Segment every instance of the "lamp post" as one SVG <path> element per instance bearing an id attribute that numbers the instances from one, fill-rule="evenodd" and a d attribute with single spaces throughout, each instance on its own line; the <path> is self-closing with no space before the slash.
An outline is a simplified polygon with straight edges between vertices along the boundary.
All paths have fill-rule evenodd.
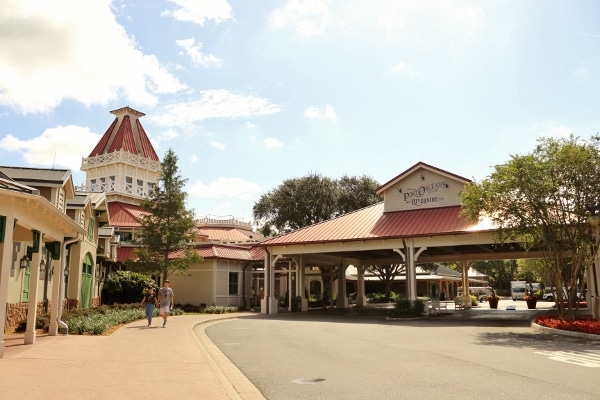
<path id="1" fill-rule="evenodd" d="M 600 220 L 600 204 L 592 207 L 588 207 L 589 214 L 588 218 L 588 222 L 592 229 L 594 240 L 594 244 L 592 249 L 593 261 L 588 274 L 588 287 L 592 292 L 589 297 L 592 314 L 593 318 L 598 319 L 600 314 L 600 295 L 598 285 L 598 269 L 600 266 L 599 242 Z"/>

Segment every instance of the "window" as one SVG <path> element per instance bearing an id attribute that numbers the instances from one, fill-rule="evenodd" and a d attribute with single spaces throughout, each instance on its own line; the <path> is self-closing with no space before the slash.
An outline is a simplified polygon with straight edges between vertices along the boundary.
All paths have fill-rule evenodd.
<path id="1" fill-rule="evenodd" d="M 126 176 L 126 192 L 129 193 L 133 193 L 133 178 L 129 176 Z"/>
<path id="2" fill-rule="evenodd" d="M 137 185 L 136 194 L 142 196 L 144 193 L 144 184 L 143 180 L 139 179 L 137 179 Z"/>
<path id="3" fill-rule="evenodd" d="M 116 235 L 119 235 L 122 242 L 127 242 L 132 241 L 133 237 L 132 233 L 130 232 L 116 232 Z"/>
<path id="4" fill-rule="evenodd" d="M 108 191 L 110 192 L 115 191 L 115 176 L 109 176 L 109 178 L 110 186 Z"/>
<path id="5" fill-rule="evenodd" d="M 148 182 L 147 184 L 148 190 L 148 194 L 150 194 L 154 186 L 155 185 L 151 182 Z"/>
<path id="6" fill-rule="evenodd" d="M 239 293 L 238 289 L 239 285 L 238 286 L 239 273 L 237 272 L 229 272 L 229 295 L 238 295 Z"/>
<path id="7" fill-rule="evenodd" d="M 88 232 L 88 239 L 93 242 L 94 241 L 95 225 L 95 220 L 92 218 L 89 219 Z"/>
<path id="8" fill-rule="evenodd" d="M 95 179 L 91 179 L 90 183 L 91 189 L 90 187 L 91 191 L 96 191 L 97 189 L 97 180 Z"/>
<path id="9" fill-rule="evenodd" d="M 105 191 L 106 189 L 106 185 L 105 183 L 106 181 L 104 177 L 100 178 L 100 189 L 101 191 Z"/>

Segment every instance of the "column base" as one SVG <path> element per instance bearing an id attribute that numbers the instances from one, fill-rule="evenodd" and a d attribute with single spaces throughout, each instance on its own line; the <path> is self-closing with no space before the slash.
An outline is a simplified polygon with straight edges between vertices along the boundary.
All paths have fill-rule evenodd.
<path id="1" fill-rule="evenodd" d="M 34 330 L 33 332 L 27 331 L 29 332 L 25 332 L 24 339 L 24 344 L 34 344 L 36 340 L 36 333 Z"/>

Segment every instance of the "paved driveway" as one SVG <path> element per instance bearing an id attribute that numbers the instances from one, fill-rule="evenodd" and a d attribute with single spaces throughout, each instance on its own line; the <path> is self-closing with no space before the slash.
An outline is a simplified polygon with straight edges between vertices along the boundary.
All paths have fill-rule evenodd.
<path id="1" fill-rule="evenodd" d="M 416 321 L 387 321 L 380 317 L 331 315 L 310 313 L 291 313 L 227 321 L 208 327 L 206 332 L 210 338 L 261 392 L 269 399 L 488 399 L 495 398 L 600 399 L 600 387 L 597 382 L 600 371 L 600 342 L 537 332 L 528 327 L 486 326 L 486 322 L 471 323 L 443 317 Z M 499 315 L 508 311 L 498 310 Z"/>

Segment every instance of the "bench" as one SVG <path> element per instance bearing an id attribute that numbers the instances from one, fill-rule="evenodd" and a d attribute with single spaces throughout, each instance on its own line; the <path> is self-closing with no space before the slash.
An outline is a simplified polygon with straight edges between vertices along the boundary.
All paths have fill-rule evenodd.
<path id="1" fill-rule="evenodd" d="M 454 300 L 455 306 L 455 310 L 464 310 L 466 306 L 466 302 L 465 299 L 460 296 L 456 296 Z"/>
<path id="2" fill-rule="evenodd" d="M 431 304 L 430 306 L 432 314 L 436 314 L 440 313 L 442 308 L 446 309 L 447 311 L 447 303 L 445 302 L 442 303 L 439 298 L 432 298 L 431 300 Z"/>

